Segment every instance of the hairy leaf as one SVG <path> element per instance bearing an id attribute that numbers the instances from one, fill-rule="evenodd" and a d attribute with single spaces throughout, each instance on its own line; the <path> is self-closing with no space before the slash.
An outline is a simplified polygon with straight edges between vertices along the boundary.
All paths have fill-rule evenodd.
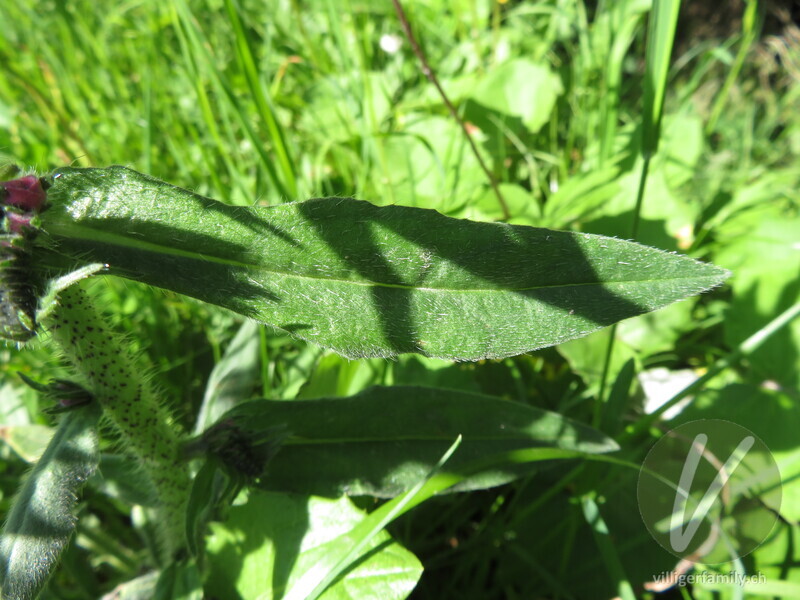
<path id="1" fill-rule="evenodd" d="M 108 272 L 184 294 L 225 307 L 351 357 L 390 356 L 410 352 L 458 361 L 511 356 L 577 338 L 617 321 L 649 311 L 713 287 L 725 279 L 726 271 L 682 256 L 612 238 L 495 223 L 481 223 L 448 218 L 434 211 L 400 206 L 379 207 L 349 198 L 316 199 L 266 208 L 232 207 L 119 166 L 102 169 L 63 168 L 55 172 L 48 194 L 50 207 L 40 216 L 45 234 L 36 240 L 79 262 L 108 264 Z"/>
<path id="2" fill-rule="evenodd" d="M 94 403 L 66 413 L 48 447 L 27 478 L 15 500 L 0 538 L 0 580 L 2 587 L 1 598 L 12 600 L 23 600 L 36 598 L 46 582 L 74 530 L 75 522 L 74 509 L 77 502 L 76 494 L 96 468 L 99 456 L 95 426 L 99 417 L 99 409 Z"/>
<path id="3" fill-rule="evenodd" d="M 238 439 L 259 439 L 259 435 L 281 426 L 287 435 L 281 448 L 268 464 L 259 486 L 266 489 L 329 496 L 366 494 L 387 497 L 405 492 L 425 477 L 460 434 L 463 439 L 457 450 L 444 466 L 443 471 L 465 477 L 449 491 L 461 491 L 486 488 L 505 483 L 532 469 L 530 465 L 491 459 L 519 449 L 546 448 L 570 452 L 553 454 L 553 458 L 573 457 L 585 453 L 601 453 L 617 450 L 615 442 L 598 431 L 557 414 L 523 404 L 465 392 L 410 386 L 374 387 L 352 397 L 294 401 L 255 400 L 238 405 L 223 416 L 220 422 L 228 427 L 234 424 L 246 433 Z"/>

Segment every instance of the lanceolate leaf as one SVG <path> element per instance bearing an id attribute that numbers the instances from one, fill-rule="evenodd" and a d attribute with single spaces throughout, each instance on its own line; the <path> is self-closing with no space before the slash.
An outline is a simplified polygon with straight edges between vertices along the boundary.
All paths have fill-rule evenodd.
<path id="1" fill-rule="evenodd" d="M 169 185 L 123 167 L 102 169 L 59 169 L 48 192 L 49 208 L 41 214 L 42 235 L 36 241 L 82 262 L 108 264 L 108 272 L 182 293 L 235 311 L 351 357 L 391 356 L 410 351 L 447 359 L 466 360 L 509 356 L 577 338 L 617 321 L 661 307 L 719 284 L 727 276 L 723 269 L 619 239 L 527 227 L 454 220 L 430 210 L 396 206 L 379 207 L 349 198 L 318 199 L 266 208 L 233 207 Z"/>
<path id="2" fill-rule="evenodd" d="M 458 448 L 442 468 L 443 472 L 464 476 L 463 480 L 448 491 L 460 491 L 487 488 L 505 483 L 532 469 L 531 465 L 516 465 L 501 459 L 491 460 L 514 450 L 534 448 L 556 449 L 553 458 L 574 457 L 581 454 L 610 452 L 618 449 L 615 442 L 598 431 L 557 414 L 518 403 L 470 393 L 432 388 L 396 386 L 392 387 L 373 387 L 353 397 L 297 401 L 293 402 L 261 400 L 246 402 L 231 409 L 219 421 L 229 429 L 232 423 L 245 432 L 238 439 L 260 439 L 260 434 L 280 428 L 287 434 L 281 448 L 268 464 L 259 486 L 265 489 L 329 496 L 366 494 L 385 497 L 394 496 L 406 491 L 425 478 L 460 434 L 463 439 Z"/>
<path id="3" fill-rule="evenodd" d="M 29 475 L 16 498 L 0 537 L 0 598 L 20 600 L 37 598 L 74 530 L 75 520 L 74 511 L 77 500 L 76 494 L 96 468 L 99 457 L 95 427 L 100 413 L 99 408 L 93 403 L 66 413 L 46 450 Z"/>

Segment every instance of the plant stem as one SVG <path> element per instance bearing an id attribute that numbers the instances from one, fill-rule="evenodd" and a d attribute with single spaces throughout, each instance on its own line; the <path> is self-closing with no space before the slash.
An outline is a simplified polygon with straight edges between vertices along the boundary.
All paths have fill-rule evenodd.
<path id="1" fill-rule="evenodd" d="M 435 73 L 429 64 L 423 51 L 412 32 L 411 27 L 404 10 L 399 0 L 392 0 L 396 12 L 404 32 L 414 53 L 417 57 L 421 65 L 423 73 L 434 86 L 451 115 L 460 126 L 481 168 L 485 174 L 500 205 L 503 215 L 503 220 L 508 221 L 511 216 L 506 202 L 501 192 L 494 176 L 485 163 L 463 120 L 458 114 L 456 109 L 445 93 Z"/>
<path id="2" fill-rule="evenodd" d="M 148 380 L 143 376 L 134 354 L 108 326 L 86 293 L 74 285 L 61 292 L 58 306 L 53 311 L 46 324 L 56 343 L 85 380 L 86 386 L 101 406 L 104 414 L 119 433 L 125 449 L 136 457 L 150 480 L 158 500 L 157 516 L 163 549 L 168 557 L 184 546 L 184 515 L 190 482 L 187 471 L 181 463 L 180 452 L 181 432 L 172 422 L 163 406 L 158 403 Z"/>

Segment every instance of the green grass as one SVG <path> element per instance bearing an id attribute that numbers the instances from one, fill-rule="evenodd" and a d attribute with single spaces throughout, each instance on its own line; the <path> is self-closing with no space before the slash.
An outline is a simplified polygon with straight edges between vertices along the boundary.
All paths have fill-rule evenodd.
<path id="1" fill-rule="evenodd" d="M 513 223 L 614 235 L 712 262 L 735 272 L 728 284 L 716 291 L 553 349 L 498 361 L 451 363 L 414 356 L 349 361 L 266 329 L 250 332 L 252 362 L 242 394 L 285 400 L 356 393 L 372 384 L 422 384 L 484 393 L 527 403 L 605 427 L 623 443 L 620 458 L 638 464 L 660 433 L 692 418 L 723 418 L 754 430 L 772 450 L 784 475 L 782 518 L 766 543 L 741 561 L 746 572 L 766 575 L 765 593 L 800 585 L 796 544 L 800 514 L 800 393 L 800 325 L 795 318 L 754 350 L 751 337 L 796 304 L 800 294 L 798 236 L 800 229 L 800 100 L 798 31 L 752 0 L 739 30 L 718 31 L 708 40 L 680 35 L 670 57 L 669 25 L 653 21 L 647 2 L 459 2 L 404 2 L 410 24 L 449 98 L 467 123 L 508 204 Z M 60 166 L 122 164 L 234 205 L 271 204 L 319 196 L 354 196 L 379 204 L 422 206 L 455 216 L 492 221 L 503 217 L 497 199 L 455 120 L 424 75 L 406 40 L 395 54 L 381 50 L 381 36 L 403 36 L 391 3 L 349 0 L 259 2 L 248 0 L 102 3 L 22 0 L 0 3 L 0 159 L 43 171 Z M 642 585 L 678 561 L 655 544 L 638 517 L 635 468 L 581 461 L 557 466 L 492 490 L 430 498 L 387 527 L 395 542 L 417 557 L 424 568 L 413 598 L 590 598 L 643 593 Z M 220 363 L 240 323 L 232 314 L 164 292 L 107 277 L 91 284 L 110 319 L 154 365 L 152 378 L 190 431 L 212 368 Z M 97 482 L 85 491 L 79 531 L 50 585 L 49 598 L 94 598 L 156 566 L 144 521 L 128 502 L 131 492 Z M 66 374 L 44 339 L 22 349 L 0 348 L 0 426 L 16 448 L 47 420 L 37 397 L 13 375 L 18 370 L 39 381 Z M 658 367 L 708 376 L 682 414 L 658 425 L 643 414 L 644 392 L 638 378 L 626 385 L 624 365 L 639 375 Z M 26 467 L 20 453 L 0 445 L 0 515 L 5 515 Z M 697 584 L 685 598 L 738 598 L 734 589 Z M 359 497 L 358 509 L 375 510 L 376 500 Z M 282 555 L 265 555 L 283 570 Z M 658 90 L 665 89 L 662 118 Z"/>

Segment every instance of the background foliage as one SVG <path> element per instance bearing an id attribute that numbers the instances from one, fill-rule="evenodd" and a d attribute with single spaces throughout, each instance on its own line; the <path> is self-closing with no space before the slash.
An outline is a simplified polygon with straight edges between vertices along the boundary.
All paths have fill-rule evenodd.
<path id="1" fill-rule="evenodd" d="M 447 215 L 483 220 L 502 218 L 500 206 L 457 124 L 422 73 L 389 2 L 346 0 L 283 1 L 229 0 L 103 3 L 22 0 L 0 4 L 0 157 L 44 172 L 57 166 L 123 164 L 232 204 L 275 203 L 330 194 L 435 209 Z M 240 322 L 227 312 L 128 282 L 106 279 L 94 283 L 111 317 L 155 366 L 153 374 L 189 430 L 206 393 L 285 400 L 354 394 L 373 384 L 422 384 L 480 392 L 553 410 L 617 434 L 664 394 L 658 390 L 701 373 L 794 303 L 800 294 L 800 161 L 800 32 L 791 19 L 792 3 L 730 3 L 732 18 L 715 19 L 699 2 L 685 2 L 672 61 L 661 142 L 651 164 L 637 241 L 713 262 L 735 273 L 725 288 L 621 324 L 606 378 L 614 383 L 629 359 L 637 376 L 621 394 L 617 417 L 598 423 L 598 400 L 610 332 L 507 360 L 455 364 L 419 357 L 350 361 L 266 329 L 249 328 L 220 364 Z M 407 2 L 408 17 L 445 90 L 465 119 L 507 202 L 513 223 L 629 237 L 639 169 L 644 36 L 650 3 L 567 0 L 498 3 L 480 0 Z M 388 528 L 411 573 L 425 566 L 414 597 L 613 597 L 629 585 L 636 590 L 676 562 L 648 536 L 636 510 L 635 469 L 571 463 L 492 490 L 431 499 Z M 751 429 L 772 448 L 785 479 L 782 519 L 770 539 L 735 568 L 767 576 L 768 585 L 752 592 L 800 598 L 797 546 L 800 514 L 800 403 L 800 323 L 796 322 L 709 383 L 675 423 L 698 417 L 731 419 Z M 124 501 L 131 496 L 111 485 L 114 463 L 100 461 L 105 478 L 86 489 L 77 535 L 47 593 L 54 598 L 93 598 L 148 571 L 148 549 Z M 34 393 L 18 383 L 15 370 L 41 380 L 62 373 L 44 343 L 24 349 L 0 348 L 0 510 L 2 514 L 50 428 Z M 346 521 L 374 500 L 301 503 L 264 496 L 265 508 Z M 281 522 L 259 523 L 274 546 L 248 549 L 239 561 L 278 560 L 274 573 L 288 582 L 290 566 L 280 565 L 281 547 Z M 222 566 L 229 559 L 231 530 L 216 530 L 208 543 Z M 235 387 L 205 388 L 215 363 L 237 373 Z M 613 543 L 606 544 L 586 516 L 587 501 L 598 507 Z M 692 598 L 736 597 L 736 590 L 694 586 Z M 262 593 L 242 567 L 239 593 Z M 639 462 L 649 443 L 625 448 L 625 458 Z M 391 594 L 405 595 L 404 578 Z"/>

